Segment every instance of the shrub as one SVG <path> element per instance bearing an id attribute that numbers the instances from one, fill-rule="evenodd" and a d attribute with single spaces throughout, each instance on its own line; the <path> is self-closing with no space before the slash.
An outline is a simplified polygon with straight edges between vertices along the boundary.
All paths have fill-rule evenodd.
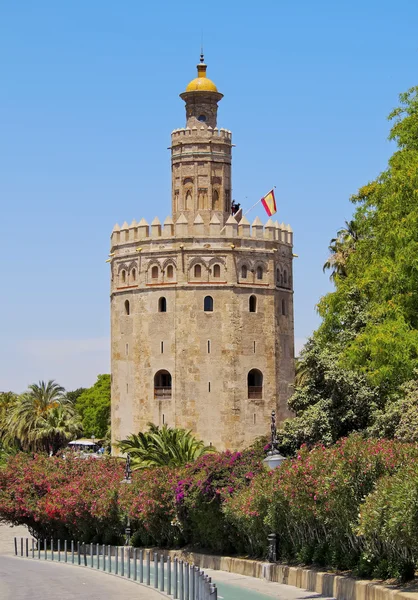
<path id="1" fill-rule="evenodd" d="M 373 491 L 376 483 L 382 475 L 395 473 L 405 459 L 405 453 L 416 452 L 406 445 L 390 441 L 364 440 L 360 435 L 352 435 L 328 449 L 318 445 L 310 453 L 305 447 L 300 450 L 296 459 L 285 462 L 279 471 L 255 477 L 250 488 L 239 493 L 225 503 L 224 511 L 227 521 L 242 533 L 247 545 L 253 553 L 262 554 L 266 551 L 266 539 L 268 532 L 277 532 L 280 542 L 279 552 L 282 558 L 295 559 L 299 562 L 325 564 L 338 568 L 354 568 L 361 559 L 363 548 L 362 539 L 356 535 L 359 508 L 364 498 Z"/>
<path id="2" fill-rule="evenodd" d="M 182 479 L 177 482 L 176 495 L 177 514 L 184 537 L 188 542 L 216 552 L 233 551 L 231 527 L 226 524 L 221 507 L 224 501 L 239 490 L 248 486 L 254 475 L 262 470 L 262 455 L 255 449 L 249 449 L 242 452 L 225 452 L 217 454 L 209 454 L 205 455 L 185 468 Z"/>

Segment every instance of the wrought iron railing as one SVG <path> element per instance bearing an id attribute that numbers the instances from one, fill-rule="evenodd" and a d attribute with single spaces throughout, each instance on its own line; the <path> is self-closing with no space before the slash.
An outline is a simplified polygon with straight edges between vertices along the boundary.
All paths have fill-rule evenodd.
<path id="1" fill-rule="evenodd" d="M 212 583 L 211 578 L 198 567 L 187 562 L 161 554 L 130 547 L 122 547 L 71 541 L 51 540 L 36 541 L 36 539 L 20 538 L 20 543 L 15 536 L 14 541 L 15 556 L 35 559 L 69 563 L 80 566 L 88 567 L 130 579 L 139 583 L 153 588 L 167 595 L 179 600 L 217 600 L 217 591 L 216 584 Z"/>
<path id="2" fill-rule="evenodd" d="M 262 399 L 262 393 L 263 387 L 261 386 L 248 386 L 248 398 L 251 399 Z"/>
<path id="3" fill-rule="evenodd" d="M 154 397 L 162 399 L 161 398 L 165 399 L 173 397 L 172 396 L 172 388 L 170 387 L 163 387 L 157 386 L 155 387 L 154 388 Z"/>

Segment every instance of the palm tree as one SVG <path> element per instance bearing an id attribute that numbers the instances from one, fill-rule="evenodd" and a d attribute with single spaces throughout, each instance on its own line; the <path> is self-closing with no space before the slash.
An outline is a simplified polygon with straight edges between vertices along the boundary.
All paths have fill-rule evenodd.
<path id="1" fill-rule="evenodd" d="M 149 425 L 149 431 L 130 435 L 124 440 L 120 441 L 117 445 L 121 451 L 129 453 L 132 459 L 132 470 L 152 467 L 171 466 L 181 466 L 193 461 L 202 455 L 208 452 L 214 451 L 214 448 L 205 446 L 203 441 L 196 439 L 190 430 L 169 427 L 165 424 L 161 428 L 151 423 Z"/>
<path id="2" fill-rule="evenodd" d="M 76 412 L 73 406 L 69 404 L 55 406 L 46 412 L 38 422 L 36 429 L 32 431 L 31 438 L 35 444 L 39 442 L 46 448 L 49 448 L 54 454 L 71 440 L 78 436 L 82 431 L 82 426 L 80 417 Z"/>
<path id="3" fill-rule="evenodd" d="M 356 245 L 360 238 L 356 223 L 353 221 L 345 221 L 345 227 L 341 229 L 337 232 L 337 237 L 332 239 L 329 246 L 330 255 L 325 263 L 323 267 L 323 271 L 329 269 L 331 270 L 330 279 L 335 280 L 337 276 L 346 277 L 347 273 L 346 267 L 349 255 L 355 251 Z"/>
<path id="4" fill-rule="evenodd" d="M 7 418 L 7 423 L 8 435 L 17 438 L 25 449 L 32 450 L 37 450 L 41 449 L 48 450 L 49 439 L 43 436 L 38 432 L 45 428 L 45 423 L 49 412 L 61 406 L 67 405 L 64 388 L 53 380 L 50 380 L 46 383 L 40 380 L 39 384 L 30 384 L 28 391 L 21 395 L 13 405 Z"/>

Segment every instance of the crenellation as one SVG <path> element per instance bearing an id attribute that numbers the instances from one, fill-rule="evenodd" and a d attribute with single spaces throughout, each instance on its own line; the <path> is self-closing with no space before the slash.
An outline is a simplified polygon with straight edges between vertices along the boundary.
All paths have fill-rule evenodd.
<path id="1" fill-rule="evenodd" d="M 204 222 L 200 214 L 197 214 L 197 215 L 193 223 L 192 230 L 192 235 L 195 236 L 199 237 L 204 236 L 205 233 L 204 228 Z"/>
<path id="2" fill-rule="evenodd" d="M 208 230 L 200 212 L 191 224 L 182 212 L 175 223 L 171 217 L 167 216 L 162 226 L 159 217 L 155 217 L 150 226 L 143 217 L 138 224 L 134 218 L 129 226 L 125 221 L 121 228 L 117 223 L 113 228 L 111 236 L 112 247 L 150 238 L 154 240 L 161 238 L 197 237 L 214 238 L 247 238 L 251 240 L 264 240 L 268 242 L 293 246 L 293 231 L 290 225 L 280 224 L 269 219 L 264 226 L 258 216 L 251 225 L 244 215 L 238 223 L 233 215 L 229 216 L 224 227 L 216 213 L 213 214 L 209 223 Z"/>
<path id="3" fill-rule="evenodd" d="M 139 221 L 138 228 L 138 239 L 140 240 L 145 239 L 149 237 L 149 225 L 147 221 L 143 218 Z"/>
<path id="4" fill-rule="evenodd" d="M 264 227 L 264 238 L 270 240 L 275 240 L 275 236 L 276 230 L 275 226 L 270 217 Z"/>
<path id="5" fill-rule="evenodd" d="M 188 222 L 184 214 L 185 213 L 181 213 L 175 224 L 175 235 L 179 238 L 188 236 Z"/>
<path id="6" fill-rule="evenodd" d="M 212 237 L 219 237 L 221 229 L 221 223 L 217 215 L 215 214 L 214 214 L 211 219 L 209 225 L 209 236 Z"/>
<path id="7" fill-rule="evenodd" d="M 174 224 L 172 218 L 169 216 L 167 216 L 163 224 L 163 236 L 166 237 L 173 237 L 174 235 Z"/>
<path id="8" fill-rule="evenodd" d="M 257 216 L 254 220 L 252 224 L 252 237 L 255 238 L 263 238 L 263 232 L 264 228 L 262 223 L 259 217 Z"/>
<path id="9" fill-rule="evenodd" d="M 161 223 L 158 217 L 155 217 L 151 224 L 151 237 L 153 238 L 157 238 L 161 237 Z"/>
<path id="10" fill-rule="evenodd" d="M 222 231 L 222 232 L 225 237 L 232 238 L 237 236 L 238 226 L 238 225 L 233 215 L 230 215 Z"/>

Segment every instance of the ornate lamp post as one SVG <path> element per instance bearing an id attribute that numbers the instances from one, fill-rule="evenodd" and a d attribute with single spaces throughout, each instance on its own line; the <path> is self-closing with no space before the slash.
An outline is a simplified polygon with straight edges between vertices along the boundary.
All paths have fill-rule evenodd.
<path id="1" fill-rule="evenodd" d="M 281 466 L 281 464 L 287 459 L 281 455 L 278 450 L 277 432 L 276 423 L 276 416 L 275 411 L 272 411 L 271 416 L 271 447 L 266 457 L 263 461 L 264 466 L 270 471 Z M 274 563 L 277 561 L 277 537 L 275 533 L 268 534 L 268 552 L 267 561 Z"/>
<path id="2" fill-rule="evenodd" d="M 132 484 L 132 479 L 131 460 L 129 452 L 126 458 L 124 478 L 120 483 L 127 484 Z M 125 546 L 130 546 L 131 530 L 129 512 L 127 515 L 127 521 L 125 531 Z"/>
<path id="3" fill-rule="evenodd" d="M 266 457 L 263 461 L 264 466 L 269 470 L 272 470 L 276 468 L 281 466 L 282 462 L 287 459 L 281 455 L 278 450 L 277 432 L 276 425 L 276 415 L 274 409 L 271 414 L 271 447 Z"/>

